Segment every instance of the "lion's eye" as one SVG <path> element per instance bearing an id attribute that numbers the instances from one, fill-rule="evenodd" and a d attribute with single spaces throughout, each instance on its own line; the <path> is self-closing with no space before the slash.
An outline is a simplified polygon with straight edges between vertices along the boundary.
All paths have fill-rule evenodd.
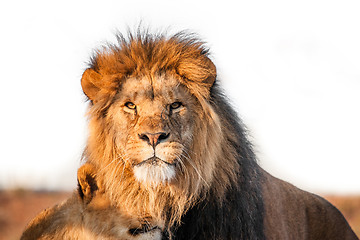
<path id="1" fill-rule="evenodd" d="M 133 109 L 136 109 L 136 105 L 134 103 L 130 102 L 126 102 L 125 105 L 127 108 L 135 110 Z"/>
<path id="2" fill-rule="evenodd" d="M 180 102 L 175 102 L 171 104 L 170 107 L 172 110 L 180 108 L 182 105 L 182 103 Z"/>

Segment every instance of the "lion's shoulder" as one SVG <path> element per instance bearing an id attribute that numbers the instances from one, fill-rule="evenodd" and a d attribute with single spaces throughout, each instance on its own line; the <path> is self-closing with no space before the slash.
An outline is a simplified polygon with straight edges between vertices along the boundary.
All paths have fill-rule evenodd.
<path id="1" fill-rule="evenodd" d="M 72 197 L 65 201 L 50 208 L 48 208 L 39 213 L 34 219 L 30 221 L 25 230 L 21 238 L 22 239 L 52 239 L 56 235 L 62 235 L 71 230 L 75 225 L 80 225 L 81 221 L 81 215 L 79 214 L 81 211 L 81 206 L 78 201 L 78 198 L 75 193 Z"/>

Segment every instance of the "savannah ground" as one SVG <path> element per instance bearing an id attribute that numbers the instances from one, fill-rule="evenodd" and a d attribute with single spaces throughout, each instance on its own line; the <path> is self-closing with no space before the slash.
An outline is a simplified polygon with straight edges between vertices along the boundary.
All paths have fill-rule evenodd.
<path id="1" fill-rule="evenodd" d="M 38 213 L 44 209 L 62 201 L 68 198 L 71 194 L 71 192 L 58 192 L 20 190 L 0 191 L 0 240 L 12 240 L 19 239 L 21 233 L 28 222 Z M 345 196 L 327 195 L 329 196 L 323 196 L 339 209 L 344 215 L 359 238 L 360 236 L 360 196 Z"/>

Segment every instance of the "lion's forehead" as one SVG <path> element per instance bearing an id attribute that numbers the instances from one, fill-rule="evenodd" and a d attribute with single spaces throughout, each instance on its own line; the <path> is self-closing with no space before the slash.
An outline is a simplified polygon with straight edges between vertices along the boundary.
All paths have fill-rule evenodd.
<path id="1" fill-rule="evenodd" d="M 175 100 L 183 95 L 183 91 L 185 87 L 173 76 L 163 75 L 156 76 L 152 76 L 134 77 L 126 79 L 123 83 L 120 92 L 121 98 L 126 98 L 133 101 L 138 100 L 149 99 L 153 99 L 157 98 L 163 100 Z"/>

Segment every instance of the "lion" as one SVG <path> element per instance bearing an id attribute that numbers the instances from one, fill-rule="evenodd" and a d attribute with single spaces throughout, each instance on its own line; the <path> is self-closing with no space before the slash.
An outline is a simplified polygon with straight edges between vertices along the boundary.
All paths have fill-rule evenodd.
<path id="1" fill-rule="evenodd" d="M 85 161 L 94 165 L 99 177 L 103 180 L 105 191 L 111 200 L 119 204 L 134 215 L 140 216 L 150 216 L 157 221 L 165 222 L 168 238 L 173 239 L 357 239 L 343 215 L 333 206 L 321 197 L 301 190 L 272 176 L 260 167 L 248 136 L 248 132 L 232 107 L 219 85 L 217 78 L 217 71 L 204 42 L 191 33 L 183 32 L 172 35 L 151 33 L 140 29 L 137 33 L 117 34 L 117 43 L 106 45 L 94 52 L 87 69 L 83 73 L 81 81 L 82 88 L 89 101 L 89 137 L 83 156 Z"/>
<path id="2" fill-rule="evenodd" d="M 101 182 L 96 180 L 96 172 L 93 166 L 87 163 L 79 168 L 78 173 L 78 191 L 73 194 L 69 199 L 62 203 L 51 208 L 44 210 L 29 223 L 22 235 L 21 240 L 30 240 L 34 239 L 45 240 L 51 239 L 86 240 L 92 239 L 125 240 L 159 240 L 163 237 L 159 226 L 151 226 L 149 222 L 142 222 L 137 219 L 130 216 L 111 203 L 104 193 Z"/>

